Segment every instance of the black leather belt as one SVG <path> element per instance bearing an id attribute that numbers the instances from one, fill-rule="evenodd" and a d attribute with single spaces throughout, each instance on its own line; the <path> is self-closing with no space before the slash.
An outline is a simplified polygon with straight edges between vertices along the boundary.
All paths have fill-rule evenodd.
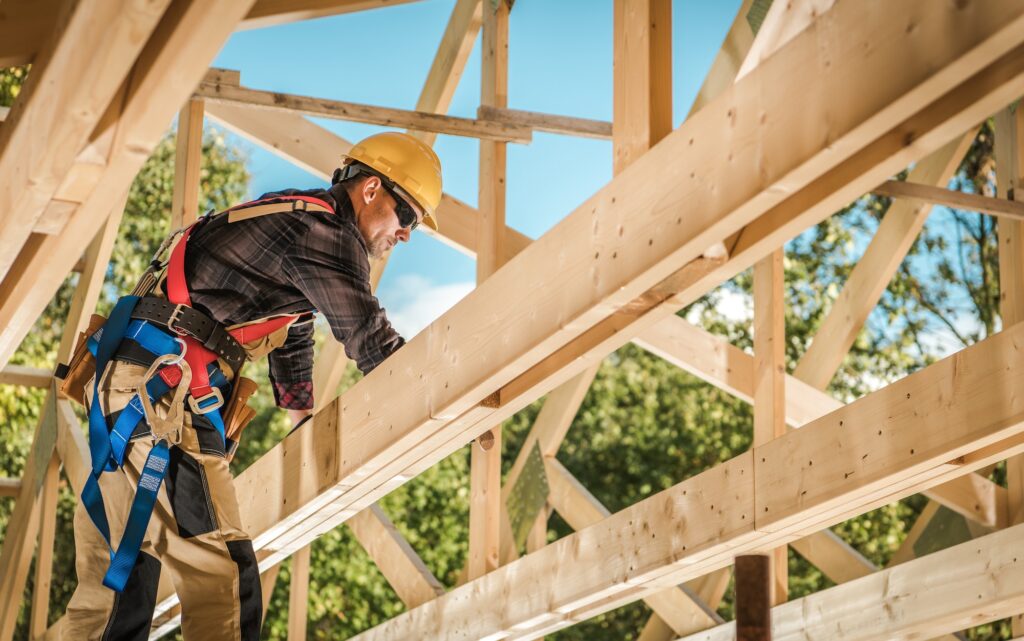
<path id="1" fill-rule="evenodd" d="M 225 361 L 234 372 L 238 372 L 246 357 L 246 352 L 242 347 L 226 330 L 222 324 L 193 308 L 185 305 L 176 305 L 162 298 L 152 297 L 143 297 L 137 303 L 132 313 L 132 318 L 151 322 L 175 334 L 189 336 L 199 341 L 206 348 Z"/>

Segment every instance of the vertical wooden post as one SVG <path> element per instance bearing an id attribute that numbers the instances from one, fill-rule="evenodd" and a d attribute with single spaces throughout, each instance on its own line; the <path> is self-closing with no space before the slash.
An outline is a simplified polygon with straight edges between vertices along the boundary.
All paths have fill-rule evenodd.
<path id="1" fill-rule="evenodd" d="M 39 545 L 36 559 L 35 576 L 31 608 L 29 639 L 34 639 L 46 633 L 48 621 L 50 588 L 51 586 L 57 502 L 58 496 L 60 460 L 55 452 L 47 468 L 40 500 L 40 522 Z"/>
<path id="2" fill-rule="evenodd" d="M 736 557 L 735 562 L 736 622 L 736 641 L 771 641 L 771 562 L 770 557 L 761 555 L 745 555 Z"/>
<path id="3" fill-rule="evenodd" d="M 308 596 L 310 565 L 310 546 L 307 545 L 292 556 L 291 576 L 289 600 L 288 637 L 289 641 L 305 641 L 306 633 L 308 613 Z"/>
<path id="4" fill-rule="evenodd" d="M 644 153 L 672 130 L 671 0 L 614 0 L 613 139 L 613 166 L 615 175 Z"/>
<path id="5" fill-rule="evenodd" d="M 785 412 L 785 346 L 783 249 L 779 249 L 755 264 L 754 271 L 754 446 L 762 445 L 786 433 Z M 788 546 L 784 545 L 772 550 L 770 557 L 772 564 L 772 604 L 784 603 L 788 598 Z"/>
<path id="6" fill-rule="evenodd" d="M 1000 290 L 1000 310 L 1003 330 L 1024 320 L 1024 222 L 1000 218 L 998 223 Z M 998 113 L 995 120 L 995 148 L 998 197 L 1014 200 L 1024 199 L 1024 107 L 1019 103 L 1014 111 L 1008 108 Z M 1024 454 L 1007 460 L 1008 526 L 1024 522 Z M 1018 614 L 1011 619 L 1013 636 L 1024 635 L 1024 615 Z"/>
<path id="7" fill-rule="evenodd" d="M 613 0 L 613 176 L 620 173 L 672 130 L 671 0 Z M 660 641 L 675 638 L 674 630 L 656 614 L 652 614 L 642 633 L 643 641 Z"/>
<path id="8" fill-rule="evenodd" d="M 174 186 L 172 201 L 171 230 L 177 229 L 194 220 L 199 214 L 200 173 L 202 150 L 204 104 L 202 100 L 190 99 L 179 113 L 176 144 Z"/>
<path id="9" fill-rule="evenodd" d="M 500 562 L 501 486 L 500 472 L 502 443 L 500 427 L 494 427 L 487 438 L 477 439 L 471 446 L 470 536 L 469 547 L 468 578 L 473 580 L 497 568 Z M 483 282 L 501 266 L 504 256 L 506 189 L 506 143 L 480 140 L 479 207 L 480 217 L 477 248 L 477 284 Z M 507 108 L 509 7 L 506 0 L 484 0 L 483 9 L 481 81 L 481 106 Z M 490 442 L 490 446 L 485 451 L 480 444 Z"/>

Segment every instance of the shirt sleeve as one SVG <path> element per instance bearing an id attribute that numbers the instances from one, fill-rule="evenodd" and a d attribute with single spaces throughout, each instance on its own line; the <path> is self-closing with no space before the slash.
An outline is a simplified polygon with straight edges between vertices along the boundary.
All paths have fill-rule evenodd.
<path id="1" fill-rule="evenodd" d="M 313 405 L 313 379 L 312 375 L 313 351 L 313 323 L 308 321 L 290 326 L 287 340 L 282 346 L 270 352 L 268 356 L 270 378 L 277 406 L 286 409 L 311 409 Z"/>
<path id="2" fill-rule="evenodd" d="M 369 266 L 362 243 L 347 232 L 328 224 L 313 224 L 296 240 L 284 263 L 284 270 L 294 285 L 325 317 L 335 338 L 344 344 L 346 353 L 364 374 L 368 373 L 404 344 L 402 337 L 394 330 L 378 300 L 371 292 L 369 281 Z"/>

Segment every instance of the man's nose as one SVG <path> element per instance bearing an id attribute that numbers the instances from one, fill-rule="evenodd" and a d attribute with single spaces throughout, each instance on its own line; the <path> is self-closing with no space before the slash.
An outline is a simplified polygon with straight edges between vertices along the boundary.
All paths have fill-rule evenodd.
<path id="1" fill-rule="evenodd" d="M 405 228 L 399 228 L 396 234 L 397 239 L 402 242 L 408 242 L 411 235 L 409 230 Z"/>

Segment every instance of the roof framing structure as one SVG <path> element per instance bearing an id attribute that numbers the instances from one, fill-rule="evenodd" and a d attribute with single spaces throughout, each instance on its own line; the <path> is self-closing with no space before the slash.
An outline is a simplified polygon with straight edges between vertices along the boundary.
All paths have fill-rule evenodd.
<path id="1" fill-rule="evenodd" d="M 726 639 L 736 633 L 713 612 L 725 591 L 734 556 L 794 548 L 842 585 L 787 604 L 784 572 L 776 565 L 777 638 L 948 635 L 963 627 L 1024 611 L 1017 558 L 1008 551 L 1020 528 L 1022 468 L 1012 463 L 1008 489 L 986 478 L 991 465 L 1024 452 L 1024 325 L 1009 321 L 1000 333 L 847 405 L 824 390 L 935 203 L 971 208 L 1013 221 L 1000 257 L 1007 273 L 1020 274 L 1020 209 L 1012 191 L 1020 181 L 1022 116 L 1002 109 L 1024 93 L 1024 7 L 1011 0 L 960 3 L 805 0 L 773 4 L 758 31 L 747 20 L 753 1 L 744 2 L 689 118 L 674 130 L 665 113 L 666 31 L 669 0 L 615 0 L 616 64 L 643 72 L 618 78 L 612 124 L 507 109 L 507 4 L 502 0 L 457 0 L 416 109 L 408 111 L 243 90 L 236 74 L 207 67 L 231 31 L 396 4 L 411 0 L 242 0 L 129 3 L 8 0 L 0 5 L 0 62 L 33 65 L 25 90 L 0 125 L 0 366 L 6 363 L 69 272 L 82 272 L 61 350 L 65 356 L 97 299 L 123 206 L 130 181 L 180 108 L 183 126 L 174 215 L 185 221 L 195 208 L 197 138 L 204 115 L 324 178 L 350 143 L 302 117 L 312 112 L 409 127 L 431 144 L 439 132 L 481 138 L 481 211 L 445 194 L 439 239 L 479 260 L 479 287 L 343 395 L 319 402 L 312 422 L 265 453 L 235 482 L 243 519 L 259 553 L 266 584 L 272 585 L 281 560 L 298 553 L 308 569 L 308 544 L 344 522 L 349 524 L 409 610 L 357 637 L 361 639 L 454 638 L 529 640 L 642 598 L 655 610 L 641 639 Z M 603 357 L 630 341 L 753 404 L 758 435 L 751 450 L 612 515 L 556 459 L 557 449 Z M 491 430 L 546 393 L 545 407 L 500 493 L 493 461 L 481 464 L 479 537 L 462 585 L 445 592 L 375 501 Z M 0 382 L 50 388 L 25 475 L 1 484 L 17 501 L 0 553 L 0 641 L 10 638 L 37 538 L 39 556 L 30 638 L 71 638 L 61 622 L 45 627 L 59 465 L 76 488 L 87 474 L 88 457 L 81 426 L 44 371 L 0 367 Z M 788 240 L 870 191 L 898 198 L 793 375 L 780 371 L 782 247 Z M 614 179 L 534 241 L 504 224 L 504 143 L 529 141 L 533 130 L 612 139 L 616 166 Z M 879 570 L 826 529 L 845 519 L 921 491 L 989 535 L 928 556 Z M 678 310 L 755 264 L 760 328 L 754 356 L 676 316 Z M 996 198 L 944 190 L 982 120 L 998 112 L 1003 165 Z M 535 443 L 552 486 L 545 506 L 536 511 L 526 555 L 511 543 L 506 502 Z M 482 24 L 490 47 L 477 119 L 444 115 Z M 171 585 L 161 585 L 153 639 L 173 630 L 179 613 Z M 317 381 L 334 390 L 346 360 L 336 343 L 319 355 Z M 300 570 L 293 584 L 291 633 L 303 634 L 305 586 Z M 542 540 L 552 509 L 577 531 L 549 545 Z M 1004 317 L 1019 322 L 1020 295 L 1004 286 Z M 88 11 L 109 11 L 108 29 L 98 33 Z M 58 94 L 76 106 L 73 119 L 51 105 Z M 382 402 L 396 386 L 411 391 L 401 403 Z M 889 179 L 914 164 L 906 183 Z M 74 55 L 84 46 L 101 53 L 92 58 Z M 81 261 L 80 238 L 94 238 Z M 915 535 L 938 510 L 930 506 Z"/>

